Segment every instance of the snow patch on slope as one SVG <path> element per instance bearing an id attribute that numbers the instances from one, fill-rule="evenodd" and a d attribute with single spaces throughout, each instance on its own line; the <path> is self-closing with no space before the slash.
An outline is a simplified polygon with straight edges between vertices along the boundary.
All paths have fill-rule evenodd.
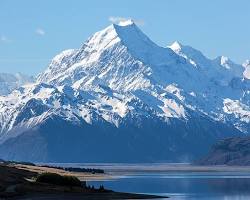
<path id="1" fill-rule="evenodd" d="M 248 122 L 250 114 L 248 105 L 250 101 L 249 87 L 250 83 L 243 79 L 243 67 L 234 63 L 229 59 L 223 56 L 212 60 L 206 57 L 199 51 L 189 46 L 182 45 L 178 41 L 166 48 L 161 47 L 152 42 L 133 22 L 127 22 L 122 24 L 112 25 L 94 34 L 78 49 L 65 50 L 54 58 L 45 72 L 39 75 L 35 84 L 30 84 L 19 88 L 6 97 L 0 97 L 0 122 L 1 134 L 15 136 L 17 128 L 24 129 L 34 127 L 50 117 L 57 116 L 72 123 L 81 124 L 85 122 L 91 125 L 106 123 L 118 128 L 129 119 L 136 124 L 139 118 L 149 118 L 163 121 L 180 120 L 188 121 L 193 116 L 204 116 L 210 120 L 237 125 L 243 121 Z"/>

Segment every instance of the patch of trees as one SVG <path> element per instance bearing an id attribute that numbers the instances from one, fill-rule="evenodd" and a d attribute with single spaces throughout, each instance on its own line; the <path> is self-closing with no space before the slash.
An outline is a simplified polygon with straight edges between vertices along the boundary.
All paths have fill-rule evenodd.
<path id="1" fill-rule="evenodd" d="M 71 172 L 76 172 L 91 173 L 93 174 L 98 173 L 103 174 L 104 172 L 105 171 L 101 169 L 89 168 L 83 168 L 67 167 L 63 167 L 53 166 L 43 165 L 40 167 L 44 167 L 58 169 L 63 170 Z"/>
<path id="2" fill-rule="evenodd" d="M 81 187 L 82 185 L 81 181 L 76 177 L 72 176 L 62 176 L 58 174 L 54 173 L 44 173 L 37 176 L 36 182 L 43 183 L 51 184 L 55 185 L 66 186 L 72 186 Z"/>
<path id="3" fill-rule="evenodd" d="M 95 188 L 94 186 L 87 185 L 86 184 L 85 189 L 89 191 L 102 192 L 111 192 L 111 190 L 106 190 L 103 185 L 100 185 L 99 188 Z"/>
<path id="4" fill-rule="evenodd" d="M 81 172 L 96 173 L 104 173 L 104 170 L 100 169 L 88 168 L 79 168 L 67 167 L 69 168 L 64 168 L 65 171 L 76 172 Z"/>

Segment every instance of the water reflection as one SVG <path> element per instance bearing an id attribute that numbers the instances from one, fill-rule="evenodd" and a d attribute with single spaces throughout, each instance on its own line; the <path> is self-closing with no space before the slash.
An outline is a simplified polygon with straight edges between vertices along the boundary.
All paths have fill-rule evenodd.
<path id="1" fill-rule="evenodd" d="M 222 193 L 243 194 L 250 194 L 250 179 L 248 178 L 231 178 L 227 179 L 211 179 L 207 180 L 207 184 L 213 192 Z"/>
<path id="2" fill-rule="evenodd" d="M 195 200 L 197 199 L 208 200 L 212 199 L 219 200 L 250 200 L 250 178 L 249 174 L 236 174 L 232 175 L 216 174 L 200 174 L 191 173 L 187 174 L 150 174 L 141 174 L 126 176 L 117 180 L 103 181 L 92 182 L 88 183 L 97 186 L 103 184 L 105 188 L 112 189 L 116 191 L 127 192 L 144 193 L 157 194 L 169 196 L 176 200 L 191 199 Z"/>

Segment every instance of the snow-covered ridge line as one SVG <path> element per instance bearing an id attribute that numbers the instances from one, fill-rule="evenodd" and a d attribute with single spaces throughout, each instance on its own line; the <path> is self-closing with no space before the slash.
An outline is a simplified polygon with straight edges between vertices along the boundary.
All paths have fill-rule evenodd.
<path id="1" fill-rule="evenodd" d="M 64 51 L 56 56 L 51 62 L 46 70 L 39 75 L 35 83 L 19 87 L 6 97 L 0 97 L 0 141 L 4 142 L 21 135 L 28 131 L 36 130 L 51 120 L 63 121 L 72 125 L 90 127 L 97 131 L 98 127 L 103 126 L 107 128 L 111 127 L 119 133 L 120 129 L 127 130 L 143 129 L 144 121 L 156 122 L 165 128 L 162 132 L 168 127 L 176 126 L 177 123 L 183 124 L 194 123 L 186 128 L 184 138 L 194 133 L 193 127 L 200 127 L 196 119 L 201 119 L 209 123 L 209 127 L 216 131 L 211 134 L 208 129 L 201 133 L 213 138 L 224 134 L 219 127 L 230 127 L 231 132 L 249 133 L 250 129 L 248 123 L 250 119 L 250 81 L 246 72 L 248 65 L 237 65 L 223 55 L 214 59 L 209 59 L 196 49 L 176 42 L 168 47 L 160 47 L 147 37 L 132 21 L 117 25 L 112 25 L 94 34 L 78 49 L 72 49 Z M 172 149 L 176 149 L 174 144 Z"/>

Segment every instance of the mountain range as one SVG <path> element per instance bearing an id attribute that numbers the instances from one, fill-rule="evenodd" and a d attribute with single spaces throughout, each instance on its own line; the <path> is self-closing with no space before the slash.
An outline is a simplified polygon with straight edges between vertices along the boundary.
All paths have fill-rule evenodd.
<path id="1" fill-rule="evenodd" d="M 22 85 L 6 96 L 0 96 L 0 157 L 4 159 L 43 162 L 187 162 L 198 158 L 206 152 L 213 143 L 222 138 L 232 136 L 243 136 L 248 135 L 250 128 L 250 68 L 249 61 L 241 65 L 235 63 L 223 55 L 211 60 L 194 48 L 175 42 L 171 45 L 166 47 L 159 46 L 152 41 L 131 20 L 117 24 L 113 24 L 93 35 L 77 49 L 66 50 L 54 57 L 46 70 L 38 75 L 34 83 Z"/>
<path id="2" fill-rule="evenodd" d="M 30 76 L 25 75 L 20 73 L 14 74 L 4 73 L 0 73 L 0 95 L 7 95 L 11 93 L 14 90 L 25 84 L 29 83 L 33 83 L 34 82 L 34 78 Z"/>

